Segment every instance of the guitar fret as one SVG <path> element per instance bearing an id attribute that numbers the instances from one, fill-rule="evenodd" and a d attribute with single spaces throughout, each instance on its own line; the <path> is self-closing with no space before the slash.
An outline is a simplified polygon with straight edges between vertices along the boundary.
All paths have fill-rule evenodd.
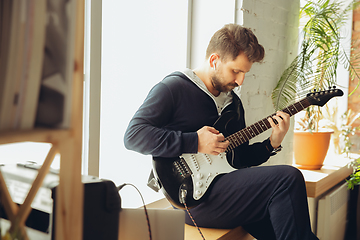
<path id="1" fill-rule="evenodd" d="M 259 134 L 262 133 L 257 129 L 256 124 L 256 123 L 252 125 L 253 127 L 252 128 L 257 136 Z"/>
<path id="2" fill-rule="evenodd" d="M 248 140 L 249 139 L 251 138 L 251 133 L 249 131 L 247 126 L 244 130 L 244 131 Z"/>
<path id="3" fill-rule="evenodd" d="M 302 109 L 303 108 L 300 102 L 296 104 L 293 105 L 300 107 L 298 108 Z M 300 110 L 296 109 L 298 110 L 298 112 L 302 110 Z"/>
<path id="4" fill-rule="evenodd" d="M 230 135 L 235 137 L 234 138 L 238 141 L 237 142 L 241 143 L 243 139 L 242 130 L 238 132 L 233 134 L 234 135 Z"/>
<path id="5" fill-rule="evenodd" d="M 293 104 L 293 106 L 295 110 L 293 114 L 294 116 L 294 114 L 299 112 L 300 111 L 296 108 L 296 104 Z"/>
<path id="6" fill-rule="evenodd" d="M 301 101 L 299 103 L 303 109 L 306 108 L 302 105 Z"/>
<path id="7" fill-rule="evenodd" d="M 244 142 L 243 135 L 242 137 L 241 134 L 237 134 L 236 136 L 241 135 L 239 136 L 241 137 L 236 138 L 237 142 L 240 144 L 242 144 Z"/>
<path id="8" fill-rule="evenodd" d="M 240 140 L 238 141 L 241 142 L 241 145 L 244 141 L 245 143 L 244 138 L 244 132 L 243 134 L 244 131 L 243 130 L 234 135 L 239 137 L 236 139 Z M 246 135 L 245 136 L 246 138 Z"/>
<path id="9" fill-rule="evenodd" d="M 263 132 L 261 128 L 260 131 L 257 126 L 255 126 L 260 124 L 256 123 L 255 122 L 254 126 L 258 132 L 258 134 L 259 134 Z"/>
<path id="10" fill-rule="evenodd" d="M 264 122 L 267 129 L 271 128 L 271 124 L 270 123 L 267 119 L 263 119 L 263 123 Z"/>
<path id="11" fill-rule="evenodd" d="M 291 116 L 299 112 L 300 111 L 296 108 L 296 104 L 292 104 L 294 105 L 291 105 L 291 109 L 289 109 L 290 106 L 286 108 L 289 110 L 289 112 L 288 112 L 290 116 Z"/>
<path id="12" fill-rule="evenodd" d="M 239 143 L 238 139 L 233 136 L 232 139 L 235 141 L 233 142 L 238 144 L 239 144 Z M 234 144 L 233 148 L 234 147 L 237 145 L 235 144 Z"/>
<path id="13" fill-rule="evenodd" d="M 244 129 L 242 130 L 235 135 L 238 136 L 239 141 L 240 139 L 241 144 L 245 142 L 246 142 L 247 137 L 245 132 Z"/>
<path id="14" fill-rule="evenodd" d="M 249 125 L 249 129 L 251 130 L 252 137 L 253 137 L 259 134 L 259 132 L 258 134 L 255 130 L 257 129 L 253 126 L 255 125 L 251 125 L 250 127 Z"/>
<path id="15" fill-rule="evenodd" d="M 264 119 L 260 121 L 263 123 L 260 125 L 263 130 L 264 131 L 268 129 L 266 125 L 265 123 L 264 125 Z"/>
<path id="16" fill-rule="evenodd" d="M 296 112 L 297 114 L 297 111 L 294 104 L 293 106 L 292 104 L 292 108 L 289 110 L 291 114 L 289 115 L 291 116 L 295 114 Z"/>
<path id="17" fill-rule="evenodd" d="M 240 139 L 236 137 L 237 133 L 231 135 L 224 139 L 227 140 L 230 142 L 230 143 L 228 147 L 227 148 L 226 152 L 228 152 L 235 148 L 236 147 L 242 144 L 242 142 L 238 140 L 240 140 Z"/>
<path id="18" fill-rule="evenodd" d="M 261 132 L 264 132 L 265 131 L 262 127 L 260 123 L 260 120 L 257 124 L 261 130 Z"/>
<path id="19" fill-rule="evenodd" d="M 283 111 L 289 114 L 290 116 L 293 115 L 291 110 L 287 107 L 286 108 L 287 111 Z"/>

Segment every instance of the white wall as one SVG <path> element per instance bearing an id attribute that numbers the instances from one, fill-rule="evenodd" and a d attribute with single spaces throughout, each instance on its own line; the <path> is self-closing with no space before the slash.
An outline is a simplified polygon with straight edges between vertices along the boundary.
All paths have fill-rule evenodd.
<path id="1" fill-rule="evenodd" d="M 193 0 L 192 8 L 191 29 L 191 69 L 195 68 L 202 64 L 205 59 L 206 49 L 211 37 L 215 32 L 226 24 L 235 22 L 235 18 L 236 0 Z"/>

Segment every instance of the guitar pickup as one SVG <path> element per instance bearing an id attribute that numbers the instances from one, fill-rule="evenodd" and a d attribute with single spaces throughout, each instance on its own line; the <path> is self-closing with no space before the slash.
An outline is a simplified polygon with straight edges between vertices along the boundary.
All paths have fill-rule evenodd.
<path id="1" fill-rule="evenodd" d="M 181 176 L 184 178 L 191 176 L 192 172 L 188 166 L 186 162 L 183 158 L 181 158 L 177 161 L 174 161 L 174 165 L 176 169 L 180 175 Z"/>

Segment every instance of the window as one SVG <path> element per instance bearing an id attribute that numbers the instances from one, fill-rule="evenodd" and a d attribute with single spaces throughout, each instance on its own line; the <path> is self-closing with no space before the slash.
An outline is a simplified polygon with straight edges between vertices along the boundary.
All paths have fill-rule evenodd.
<path id="1" fill-rule="evenodd" d="M 151 156 L 145 156 L 125 149 L 123 142 L 123 135 L 131 118 L 143 101 L 151 87 L 161 80 L 168 74 L 176 70 L 180 70 L 186 67 L 187 45 L 188 3 L 182 0 L 127 1 L 105 0 L 102 6 L 102 54 L 100 143 L 100 177 L 110 179 L 118 185 L 126 182 L 134 184 L 138 187 L 145 198 L 145 202 L 151 202 L 163 197 L 161 193 L 156 193 L 145 185 L 151 169 Z M 126 207 L 137 207 L 142 205 L 141 198 L 134 189 L 125 187 L 120 193 L 122 200 L 122 205 Z"/>

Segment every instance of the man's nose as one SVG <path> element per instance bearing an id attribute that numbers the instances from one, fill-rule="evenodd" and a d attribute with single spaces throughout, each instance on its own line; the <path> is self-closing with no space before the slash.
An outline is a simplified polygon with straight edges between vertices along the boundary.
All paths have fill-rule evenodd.
<path id="1" fill-rule="evenodd" d="M 245 78 L 245 74 L 238 74 L 240 75 L 236 78 L 235 82 L 236 82 L 238 86 L 241 86 L 242 85 Z"/>

